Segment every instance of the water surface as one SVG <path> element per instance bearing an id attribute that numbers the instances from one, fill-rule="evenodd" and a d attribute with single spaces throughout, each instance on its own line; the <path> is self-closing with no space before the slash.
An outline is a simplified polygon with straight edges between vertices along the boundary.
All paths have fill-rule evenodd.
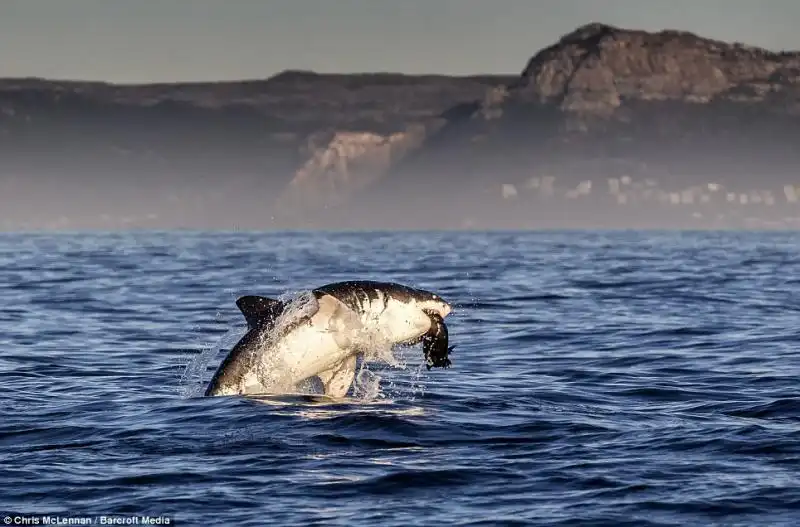
<path id="1" fill-rule="evenodd" d="M 4 388 L 0 397 L 0 512 L 72 515 L 163 514 L 184 525 L 796 525 L 800 516 L 800 351 L 800 235 L 753 233 L 324 233 L 167 233 L 8 235 L 0 236 L 0 367 Z M 374 368 L 382 390 L 377 398 L 334 403 L 313 397 L 257 399 L 193 397 L 202 386 L 186 367 L 205 349 L 208 356 L 235 343 L 244 323 L 233 302 L 241 294 L 281 295 L 341 279 L 394 280 L 438 292 L 457 306 L 448 320 L 454 352 L 452 369 L 425 371 L 419 348 L 404 353 L 406 368 Z"/>

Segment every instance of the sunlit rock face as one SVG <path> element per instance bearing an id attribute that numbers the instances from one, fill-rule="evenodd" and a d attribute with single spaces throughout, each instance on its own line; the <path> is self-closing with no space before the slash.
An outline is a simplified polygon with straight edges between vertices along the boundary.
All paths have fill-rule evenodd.
<path id="1" fill-rule="evenodd" d="M 555 44 L 536 54 L 529 62 L 515 91 L 516 96 L 556 105 L 567 111 L 609 115 L 627 100 L 660 101 L 670 100 L 691 103 L 705 103 L 717 98 L 736 100 L 762 101 L 777 94 L 796 93 L 799 87 L 800 57 L 797 53 L 772 53 L 762 49 L 703 38 L 687 32 L 674 31 L 650 32 L 621 29 L 601 24 L 588 24 L 565 36 Z"/>
<path id="2" fill-rule="evenodd" d="M 354 193 L 378 179 L 396 162 L 410 150 L 418 147 L 424 137 L 424 127 L 412 127 L 408 131 L 385 135 L 366 132 L 335 132 L 327 144 L 316 145 L 313 138 L 309 146 L 310 158 L 296 173 L 277 203 L 280 211 L 285 214 L 310 208 L 336 206 L 343 203 Z"/>

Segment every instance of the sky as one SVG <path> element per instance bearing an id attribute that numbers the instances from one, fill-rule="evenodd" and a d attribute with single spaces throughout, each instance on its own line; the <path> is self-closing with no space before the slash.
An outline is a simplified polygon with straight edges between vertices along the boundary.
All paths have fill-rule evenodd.
<path id="1" fill-rule="evenodd" d="M 395 72 L 461 74 L 491 73 L 518 74 L 532 55 L 582 24 L 597 22 L 645 30 L 680 29 L 727 41 L 737 41 L 777 50 L 800 50 L 800 0 L 668 0 L 167 0 L 0 0 L 0 77 L 32 76 L 63 79 L 99 80 L 124 83 L 265 78 L 287 69 L 339 72 L 390 71 Z"/>

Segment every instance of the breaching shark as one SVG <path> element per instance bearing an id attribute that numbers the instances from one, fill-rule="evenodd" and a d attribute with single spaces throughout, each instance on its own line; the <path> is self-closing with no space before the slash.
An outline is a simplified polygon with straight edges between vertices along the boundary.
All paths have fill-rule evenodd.
<path id="1" fill-rule="evenodd" d="M 317 376 L 321 382 L 326 396 L 340 398 L 346 395 L 355 377 L 358 356 L 363 354 L 368 343 L 379 341 L 394 345 L 413 345 L 422 342 L 427 368 L 447 368 L 452 364 L 448 356 L 453 349 L 448 343 L 448 329 L 443 320 L 452 310 L 452 306 L 435 293 L 395 283 L 372 281 L 346 281 L 326 285 L 312 290 L 307 303 L 296 313 L 288 313 L 288 302 L 260 296 L 242 296 L 236 302 L 248 325 L 248 331 L 231 350 L 216 371 L 205 392 L 205 396 L 273 394 L 296 390 L 298 384 Z M 285 314 L 290 315 L 287 321 L 280 318 Z"/>

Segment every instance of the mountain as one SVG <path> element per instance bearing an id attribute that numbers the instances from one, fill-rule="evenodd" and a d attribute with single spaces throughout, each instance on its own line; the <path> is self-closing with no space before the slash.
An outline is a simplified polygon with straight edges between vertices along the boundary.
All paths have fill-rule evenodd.
<path id="1" fill-rule="evenodd" d="M 124 86 L 107 84 L 21 79 L 0 80 L 0 220 L 7 228 L 32 227 L 131 226 L 389 228 L 694 227 L 800 227 L 800 52 L 775 52 L 678 31 L 644 32 L 594 23 L 580 27 L 534 55 L 519 75 L 458 77 L 387 74 L 324 75 L 292 70 L 262 81 Z"/>
<path id="2" fill-rule="evenodd" d="M 460 77 L 383 74 L 326 75 L 290 70 L 269 79 L 237 82 L 136 85 L 21 79 L 0 79 L 0 228 L 173 227 L 271 227 L 274 205 L 299 168 L 307 163 L 318 143 L 327 144 L 341 129 L 380 135 L 403 132 L 439 115 L 453 104 L 477 99 L 486 88 L 511 79 L 491 76 Z"/>
<path id="3" fill-rule="evenodd" d="M 631 227 L 800 226 L 797 199 L 800 192 L 800 53 L 776 53 L 753 47 L 716 41 L 679 31 L 648 32 L 622 29 L 602 24 L 589 24 L 574 31 L 532 57 L 516 81 L 489 89 L 480 100 L 453 106 L 446 114 L 446 123 L 376 182 L 354 198 L 361 215 L 374 219 L 373 226 L 408 228 L 485 226 L 499 228 L 538 227 Z M 324 222 L 354 227 L 351 203 L 345 211 L 331 212 Z"/>

